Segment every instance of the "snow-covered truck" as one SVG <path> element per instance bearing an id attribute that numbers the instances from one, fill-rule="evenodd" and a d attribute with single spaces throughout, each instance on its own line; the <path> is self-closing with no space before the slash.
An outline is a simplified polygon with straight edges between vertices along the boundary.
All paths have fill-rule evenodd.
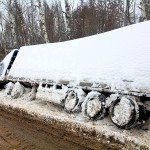
<path id="1" fill-rule="evenodd" d="M 14 99 L 23 94 L 22 86 L 31 88 L 34 96 L 32 98 L 38 98 L 63 106 L 67 112 L 84 112 L 85 115 L 92 120 L 103 119 L 108 113 L 113 123 L 122 128 L 131 128 L 142 124 L 147 120 L 150 115 L 149 107 L 150 93 L 150 21 L 147 22 L 135 24 L 108 32 L 92 36 L 74 40 L 56 43 L 45 44 L 21 47 L 19 50 L 14 50 L 4 58 L 0 65 L 0 79 L 2 87 L 6 84 L 6 93 L 11 95 Z"/>

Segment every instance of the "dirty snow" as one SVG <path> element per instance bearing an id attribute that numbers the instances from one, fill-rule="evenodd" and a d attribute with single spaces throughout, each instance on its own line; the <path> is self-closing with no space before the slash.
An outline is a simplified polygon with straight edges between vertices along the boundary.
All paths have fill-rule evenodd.
<path id="1" fill-rule="evenodd" d="M 50 102 L 54 104 L 57 104 L 63 106 L 65 105 L 65 107 L 66 110 L 71 111 L 78 111 L 79 107 L 78 104 L 82 103 L 83 102 L 86 95 L 85 94 L 82 89 L 72 88 L 70 88 L 69 90 L 67 86 L 62 86 L 62 89 L 56 89 L 56 86 L 55 85 L 50 87 L 47 87 L 47 85 L 44 87 L 42 87 L 42 84 L 40 84 L 37 90 L 36 97 L 38 99 Z M 64 105 L 64 100 L 66 101 Z M 66 98 L 67 95 L 68 93 L 68 97 Z M 78 99 L 78 103 L 77 100 L 77 98 Z M 73 96 L 71 95 L 73 94 Z M 67 99 L 65 100 L 65 98 Z M 71 97 L 72 96 L 72 99 Z M 77 105 L 76 103 L 77 102 Z"/>
<path id="2" fill-rule="evenodd" d="M 20 98 L 16 99 L 12 99 L 10 95 L 6 95 L 4 90 L 0 92 L 0 105 L 3 106 L 7 107 L 18 108 L 21 110 L 27 111 L 29 114 L 38 116 L 39 118 L 43 118 L 48 121 L 52 119 L 54 119 L 62 122 L 71 123 L 72 125 L 72 129 L 75 133 L 76 131 L 74 127 L 79 127 L 88 129 L 90 133 L 90 131 L 95 130 L 97 134 L 98 134 L 97 139 L 99 139 L 99 136 L 104 135 L 107 137 L 113 137 L 113 138 L 122 142 L 133 142 L 139 145 L 145 145 L 150 148 L 150 143 L 149 145 L 150 137 L 150 130 L 145 131 L 141 129 L 123 130 L 118 129 L 118 128 L 111 123 L 109 118 L 106 118 L 102 120 L 93 122 L 94 121 L 89 121 L 82 113 L 76 114 L 69 114 L 64 111 L 63 110 L 44 101 L 39 99 L 34 100 L 31 101 L 29 97 L 30 93 L 22 94 L 24 95 Z M 149 124 L 148 127 L 150 127 Z"/>
<path id="3" fill-rule="evenodd" d="M 108 96 L 106 99 L 106 107 L 109 108 L 114 101 L 121 96 L 118 94 L 111 94 L 109 98 Z"/>
<path id="4" fill-rule="evenodd" d="M 27 79 L 28 78 L 32 80 L 39 79 L 51 80 L 57 83 L 61 80 L 70 81 L 74 82 L 77 85 L 81 81 L 87 81 L 95 83 L 104 83 L 113 90 L 116 89 L 120 89 L 136 91 L 150 91 L 150 66 L 150 47 L 149 41 L 150 37 L 150 21 L 145 22 L 136 24 L 125 27 L 108 32 L 92 36 L 74 40 L 63 42 L 21 47 L 19 53 L 9 74 L 10 78 L 11 76 L 21 78 L 23 77 Z"/>
<path id="5" fill-rule="evenodd" d="M 42 84 L 40 84 L 37 90 L 36 97 L 37 98 L 42 100 L 42 99 L 46 101 L 51 102 L 55 104 L 62 105 L 62 101 L 63 101 L 66 95 L 66 93 L 68 89 L 66 86 L 63 86 L 62 89 L 57 89 L 57 91 L 55 86 L 53 86 L 49 88 L 48 89 L 47 84 L 45 88 L 42 87 Z"/>

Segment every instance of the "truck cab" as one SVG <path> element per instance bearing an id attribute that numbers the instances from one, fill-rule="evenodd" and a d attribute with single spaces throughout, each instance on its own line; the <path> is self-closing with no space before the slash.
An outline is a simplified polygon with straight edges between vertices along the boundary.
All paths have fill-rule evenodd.
<path id="1" fill-rule="evenodd" d="M 6 81 L 6 77 L 9 72 L 9 70 L 10 70 L 13 63 L 18 53 L 18 49 L 15 49 L 13 50 L 1 61 L 0 66 L 0 83 L 5 83 Z"/>

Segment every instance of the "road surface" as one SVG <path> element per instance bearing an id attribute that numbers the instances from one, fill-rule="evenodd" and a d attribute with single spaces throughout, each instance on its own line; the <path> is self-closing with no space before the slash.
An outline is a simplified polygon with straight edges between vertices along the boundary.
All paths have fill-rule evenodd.
<path id="1" fill-rule="evenodd" d="M 0 109 L 0 150 L 71 150 L 88 150 L 97 149 L 101 150 L 102 149 L 106 149 L 100 145 L 97 145 L 96 142 L 93 142 L 78 136 L 73 135 L 73 134 L 61 129 L 57 128 L 53 126 L 49 126 L 41 122 L 31 120 L 21 116 L 20 117 L 16 115 L 6 111 Z"/>

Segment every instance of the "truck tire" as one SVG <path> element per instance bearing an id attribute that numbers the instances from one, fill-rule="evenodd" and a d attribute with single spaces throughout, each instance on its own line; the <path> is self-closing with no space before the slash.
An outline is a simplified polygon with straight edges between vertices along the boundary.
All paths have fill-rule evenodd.
<path id="1" fill-rule="evenodd" d="M 88 93 L 88 94 L 85 100 L 86 101 L 85 104 L 85 110 L 84 110 L 86 115 L 91 119 L 94 120 L 102 119 L 106 114 L 105 101 L 106 97 L 102 94 L 98 92 L 92 92 Z"/>

